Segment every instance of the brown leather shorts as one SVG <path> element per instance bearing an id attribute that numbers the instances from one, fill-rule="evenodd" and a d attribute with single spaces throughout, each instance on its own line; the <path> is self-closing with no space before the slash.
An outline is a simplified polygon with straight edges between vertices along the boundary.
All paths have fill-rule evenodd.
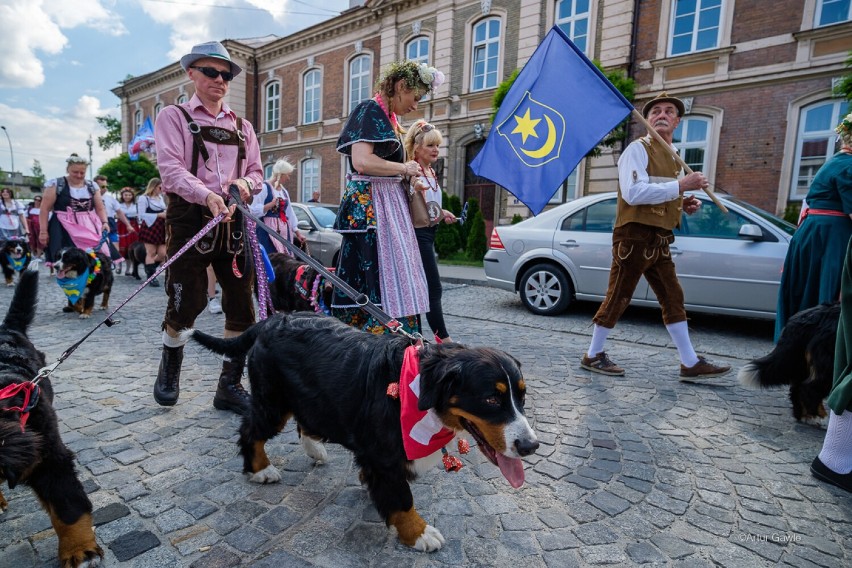
<path id="1" fill-rule="evenodd" d="M 242 223 L 236 219 L 228 223 L 220 223 L 179 257 L 167 270 L 166 289 L 169 298 L 164 323 L 177 331 L 193 327 L 197 317 L 207 305 L 207 266 L 212 266 L 222 291 L 221 303 L 225 318 L 225 330 L 242 332 L 255 322 L 253 294 L 255 276 L 246 239 L 242 233 Z M 213 216 L 207 207 L 191 203 L 173 194 L 169 194 L 166 222 L 166 235 L 167 257 L 171 258 L 175 254 L 201 230 Z M 234 263 L 242 276 L 238 277 L 234 270 Z"/>

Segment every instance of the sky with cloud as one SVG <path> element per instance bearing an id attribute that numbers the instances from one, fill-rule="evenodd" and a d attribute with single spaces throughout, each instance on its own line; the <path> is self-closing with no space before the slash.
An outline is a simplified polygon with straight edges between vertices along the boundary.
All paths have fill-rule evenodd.
<path id="1" fill-rule="evenodd" d="M 119 99 L 111 92 L 124 78 L 152 72 L 177 60 L 195 44 L 211 40 L 254 38 L 269 35 L 284 36 L 332 17 L 349 7 L 349 0 L 1 0 L 0 5 L 0 52 L 4 56 L 0 68 L 0 125 L 5 126 L 9 140 L 0 134 L 0 169 L 10 171 L 14 159 L 14 170 L 30 176 L 34 160 L 39 160 L 48 179 L 65 173 L 65 158 L 73 151 L 83 156 L 88 154 L 87 138 L 94 137 L 93 161 L 96 168 L 119 153 L 117 147 L 104 152 L 98 147 L 97 138 L 105 133 L 95 119 L 103 115 L 119 116 Z"/>

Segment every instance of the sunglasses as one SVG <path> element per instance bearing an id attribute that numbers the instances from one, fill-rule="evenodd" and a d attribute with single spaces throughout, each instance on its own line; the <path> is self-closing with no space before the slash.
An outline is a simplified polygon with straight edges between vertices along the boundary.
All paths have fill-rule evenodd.
<path id="1" fill-rule="evenodd" d="M 222 79 L 226 82 L 232 81 L 234 77 L 233 73 L 229 71 L 220 71 L 216 69 L 211 67 L 201 66 L 193 66 L 189 68 L 200 71 L 204 75 L 209 78 L 214 80 L 221 75 Z"/>

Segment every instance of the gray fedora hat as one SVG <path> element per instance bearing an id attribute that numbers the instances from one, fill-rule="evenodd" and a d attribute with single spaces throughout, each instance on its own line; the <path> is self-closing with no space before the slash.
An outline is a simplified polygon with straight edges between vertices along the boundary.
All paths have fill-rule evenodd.
<path id="1" fill-rule="evenodd" d="M 230 64 L 231 71 L 235 77 L 242 71 L 241 67 L 232 61 L 228 52 L 220 42 L 215 41 L 200 44 L 194 46 L 189 54 L 183 56 L 179 62 L 184 70 L 188 70 L 196 61 L 206 58 L 214 58 L 226 61 Z"/>

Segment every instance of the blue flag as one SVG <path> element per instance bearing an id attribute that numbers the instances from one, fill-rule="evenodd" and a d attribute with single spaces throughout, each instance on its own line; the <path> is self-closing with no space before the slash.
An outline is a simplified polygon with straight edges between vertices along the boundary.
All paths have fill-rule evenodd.
<path id="1" fill-rule="evenodd" d="M 478 175 L 491 180 L 509 190 L 536 215 L 543 209 L 559 186 L 576 167 L 582 158 L 593 148 L 635 108 L 606 78 L 603 74 L 568 38 L 560 28 L 554 26 L 521 71 L 503 101 L 493 123 L 491 133 L 481 151 L 471 163 L 472 170 Z"/>
<path id="2" fill-rule="evenodd" d="M 138 160 L 140 152 L 154 153 L 154 129 L 150 117 L 146 117 L 145 121 L 128 145 L 128 152 L 130 160 L 134 161 Z"/>

